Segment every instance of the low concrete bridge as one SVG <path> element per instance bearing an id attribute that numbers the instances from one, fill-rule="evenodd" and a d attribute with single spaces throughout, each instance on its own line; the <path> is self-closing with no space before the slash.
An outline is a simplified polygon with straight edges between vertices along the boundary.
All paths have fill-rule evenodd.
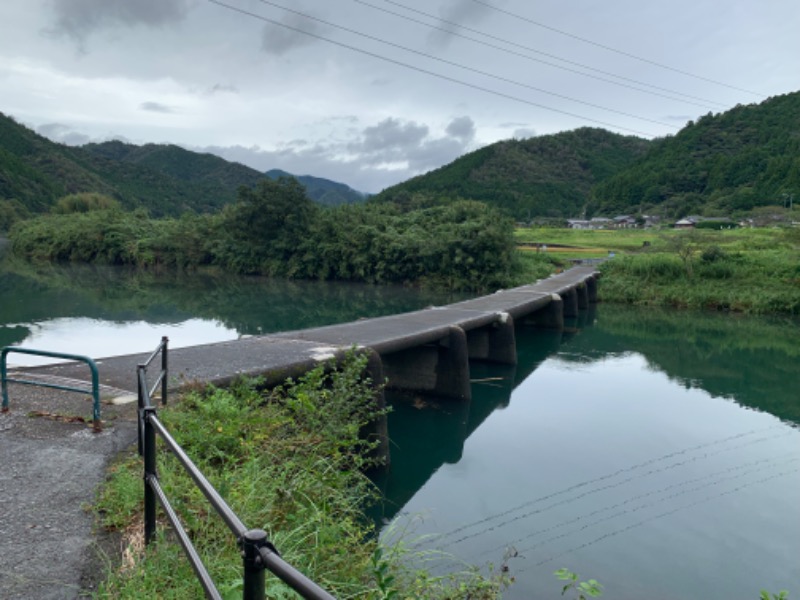
<path id="1" fill-rule="evenodd" d="M 341 356 L 354 345 L 370 349 L 370 370 L 376 381 L 388 377 L 390 386 L 455 398 L 466 417 L 462 440 L 489 414 L 469 414 L 470 359 L 515 365 L 517 361 L 515 324 L 526 323 L 562 330 L 565 318 L 574 317 L 597 298 L 597 273 L 593 268 L 578 267 L 540 282 L 451 305 L 351 323 L 169 350 L 170 388 L 177 389 L 189 383 L 225 385 L 240 375 L 265 376 L 268 384 L 280 384 L 287 376 L 298 377 L 325 359 Z M 6 510 L 0 518 L 0 595 L 4 598 L 78 598 L 101 576 L 92 533 L 92 516 L 81 508 L 92 501 L 111 458 L 136 441 L 136 406 L 111 401 L 122 398 L 135 399 L 137 365 L 147 360 L 149 353 L 97 359 L 101 387 L 103 432 L 95 435 L 82 424 L 47 418 L 28 418 L 29 412 L 52 416 L 90 413 L 90 399 L 83 410 L 76 410 L 75 395 L 10 383 L 10 413 L 0 415 L 0 439 L 5 467 L 0 475 L 0 498 Z M 80 362 L 20 369 L 28 380 L 42 377 L 47 382 L 74 385 L 88 379 L 89 368 Z M 40 556 L 59 556 L 57 564 L 42 565 Z M 387 442 L 386 422 L 377 424 L 377 434 Z M 523 370 L 535 368 L 535 359 L 519 365 Z M 438 454 L 431 464 L 428 474 L 437 468 Z"/>
<path id="2" fill-rule="evenodd" d="M 527 323 L 548 328 L 563 328 L 565 318 L 575 317 L 597 299 L 597 270 L 592 267 L 576 267 L 541 281 L 450 305 L 330 326 L 246 338 L 225 342 L 171 349 L 169 353 L 170 388 L 177 389 L 188 383 L 226 385 L 239 376 L 264 376 L 268 385 L 301 375 L 321 361 L 339 356 L 354 346 L 374 351 L 370 367 L 376 379 L 386 377 L 389 387 L 465 400 L 470 398 L 470 359 L 509 364 L 516 364 L 515 323 Z M 101 383 L 109 388 L 134 391 L 136 387 L 136 366 L 147 358 L 147 354 L 135 354 L 97 359 Z M 86 378 L 86 367 L 78 362 L 24 369 L 28 375 L 40 374 L 75 379 Z"/>

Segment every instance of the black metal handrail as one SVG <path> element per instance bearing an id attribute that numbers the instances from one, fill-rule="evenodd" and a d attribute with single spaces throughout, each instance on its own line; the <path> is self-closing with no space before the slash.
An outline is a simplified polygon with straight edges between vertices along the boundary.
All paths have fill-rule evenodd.
<path id="1" fill-rule="evenodd" d="M 248 529 L 174 439 L 158 418 L 156 407 L 151 404 L 152 395 L 160 384 L 162 405 L 167 403 L 167 349 L 168 339 L 164 337 L 154 353 L 137 368 L 139 415 L 139 451 L 144 463 L 144 532 L 146 545 L 153 541 L 156 531 L 156 502 L 160 503 L 207 597 L 214 600 L 221 600 L 221 596 L 161 486 L 158 479 L 156 462 L 157 455 L 156 436 L 160 435 L 166 445 L 175 456 L 236 538 L 243 555 L 244 585 L 243 600 L 263 600 L 265 596 L 265 569 L 269 570 L 303 597 L 310 600 L 334 600 L 334 597 L 282 559 L 276 549 L 268 540 L 266 532 L 260 529 Z M 162 357 L 162 368 L 155 384 L 150 388 L 147 381 L 147 369 L 160 352 Z"/>

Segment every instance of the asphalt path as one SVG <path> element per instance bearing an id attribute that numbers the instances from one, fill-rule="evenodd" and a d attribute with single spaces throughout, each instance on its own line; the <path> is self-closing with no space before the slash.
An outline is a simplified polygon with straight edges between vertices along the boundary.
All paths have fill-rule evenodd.
<path id="1" fill-rule="evenodd" d="M 104 575 L 106 565 L 114 561 L 103 544 L 109 538 L 98 534 L 91 508 L 110 462 L 122 451 L 133 446 L 136 439 L 135 403 L 116 406 L 102 405 L 103 431 L 95 434 L 91 428 L 92 400 L 89 396 L 9 383 L 9 412 L 0 414 L 0 558 L 0 599 L 70 599 L 88 596 Z"/>

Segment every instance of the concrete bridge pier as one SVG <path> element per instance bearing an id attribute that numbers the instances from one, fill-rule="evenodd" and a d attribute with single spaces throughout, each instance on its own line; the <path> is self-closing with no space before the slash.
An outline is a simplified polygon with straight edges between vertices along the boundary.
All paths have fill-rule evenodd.
<path id="1" fill-rule="evenodd" d="M 372 441 L 377 441 L 378 445 L 373 451 L 374 456 L 384 458 L 386 467 L 390 464 L 390 456 L 387 414 L 383 414 L 363 428 L 360 433 L 362 438 Z M 386 402 L 382 384 L 385 379 L 382 360 L 379 354 L 371 349 L 363 349 L 368 354 L 368 359 L 364 374 L 371 379 L 374 390 L 374 402 L 377 409 L 382 410 L 386 408 Z"/>
<path id="2" fill-rule="evenodd" d="M 588 277 L 585 282 L 587 290 L 589 303 L 594 304 L 598 302 L 598 282 L 596 277 Z"/>
<path id="3" fill-rule="evenodd" d="M 563 313 L 565 318 L 574 318 L 578 316 L 579 312 L 579 304 L 577 288 L 571 288 L 563 292 L 560 295 L 563 301 Z"/>
<path id="4" fill-rule="evenodd" d="M 455 326 L 450 326 L 446 335 L 437 342 L 382 355 L 384 374 L 388 379 L 388 386 L 393 389 L 430 393 L 437 396 L 462 400 L 471 400 L 468 342 L 466 334 L 462 328 Z"/>
<path id="5" fill-rule="evenodd" d="M 513 316 L 507 313 L 500 313 L 496 321 L 487 326 L 470 330 L 466 333 L 468 349 L 468 358 L 502 364 L 517 365 L 517 356 Z"/>
<path id="6" fill-rule="evenodd" d="M 561 296 L 557 294 L 552 294 L 551 300 L 546 306 L 539 310 L 526 316 L 523 321 L 524 325 L 529 325 L 545 329 L 550 329 L 563 330 L 564 326 L 564 303 Z"/>
<path id="7" fill-rule="evenodd" d="M 579 310 L 586 310 L 589 305 L 589 299 L 588 286 L 585 281 L 576 288 L 577 296 L 577 301 Z"/>

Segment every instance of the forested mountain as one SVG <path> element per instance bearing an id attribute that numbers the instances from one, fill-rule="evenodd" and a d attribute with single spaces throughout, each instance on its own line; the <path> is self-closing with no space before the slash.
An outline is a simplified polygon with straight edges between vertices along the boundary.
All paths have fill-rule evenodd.
<path id="1" fill-rule="evenodd" d="M 255 169 L 225 160 L 212 154 L 192 152 L 174 145 L 148 144 L 141 146 L 115 141 L 72 147 L 52 142 L 0 112 L 0 229 L 21 216 L 47 211 L 63 196 L 83 192 L 95 192 L 115 198 L 125 209 L 145 208 L 154 216 L 172 216 L 187 212 L 212 212 L 237 200 L 237 191 L 240 186 L 251 187 L 266 176 Z M 345 185 L 323 179 L 306 176 L 298 179 L 308 187 L 308 196 L 323 204 L 337 204 L 363 201 L 364 196 Z"/>
<path id="2" fill-rule="evenodd" d="M 278 169 L 272 169 L 264 174 L 271 179 L 277 179 L 280 177 L 293 177 L 305 187 L 307 195 L 313 200 L 321 204 L 331 206 L 362 202 L 366 199 L 366 195 L 349 187 L 345 184 L 322 178 L 315 177 L 307 175 L 298 176 Z"/>
<path id="3" fill-rule="evenodd" d="M 47 209 L 58 197 L 71 192 L 91 190 L 106 193 L 111 191 L 110 187 L 96 174 L 77 161 L 72 155 L 69 148 L 51 142 L 0 113 L 0 200 L 9 203 L 13 200 L 15 206 L 22 210 L 26 209 L 35 212 Z"/>
<path id="4" fill-rule="evenodd" d="M 709 114 L 689 124 L 676 135 L 654 142 L 648 153 L 636 164 L 595 187 L 588 208 L 589 214 L 612 214 L 634 212 L 656 212 L 671 216 L 691 214 L 730 214 L 762 206 L 783 204 L 783 194 L 794 193 L 797 200 L 800 195 L 800 92 L 769 98 L 760 104 L 740 105 L 724 113 L 715 115 Z"/>
<path id="5" fill-rule="evenodd" d="M 173 146 L 135 146 L 118 142 L 72 147 L 52 142 L 0 113 L 0 210 L 35 213 L 45 211 L 64 195 L 82 192 L 96 192 L 113 197 L 128 209 L 144 207 L 154 216 L 177 215 L 186 211 L 206 212 L 215 210 L 235 200 L 238 186 L 242 184 L 251 185 L 263 177 L 256 171 L 212 156 L 189 152 Z"/>
<path id="6" fill-rule="evenodd" d="M 241 184 L 251 187 L 264 176 L 256 170 L 239 163 L 231 162 L 212 154 L 193 152 L 175 145 L 147 144 L 140 146 L 117 141 L 86 144 L 80 148 L 99 157 L 132 164 L 156 170 L 180 180 L 206 186 L 212 189 L 216 186 L 235 191 Z"/>
<path id="7" fill-rule="evenodd" d="M 770 98 L 760 104 L 738 106 L 722 114 L 702 116 L 675 135 L 651 141 L 590 127 L 522 140 L 501 141 L 465 155 L 447 165 L 384 190 L 374 198 L 375 202 L 393 201 L 406 209 L 427 207 L 461 198 L 481 201 L 501 209 L 518 220 L 545 217 L 613 216 L 619 214 L 658 214 L 672 218 L 698 213 L 710 216 L 730 216 L 763 206 L 780 205 L 793 195 L 800 202 L 800 92 Z M 236 200 L 239 186 L 252 186 L 260 179 L 290 175 L 276 169 L 265 174 L 209 154 L 199 154 L 171 145 L 132 145 L 117 141 L 74 147 L 54 143 L 0 113 L 0 229 L 23 215 L 46 211 L 61 197 L 80 192 L 96 192 L 115 198 L 125 209 L 144 207 L 154 216 L 178 215 L 185 211 L 212 212 Z M 343 184 L 316 177 L 299 176 L 308 196 L 321 204 L 334 205 L 364 201 L 365 196 Z"/>
<path id="8" fill-rule="evenodd" d="M 651 142 L 632 136 L 623 136 L 596 128 L 582 128 L 577 130 L 522 140 L 507 140 L 490 145 L 463 156 L 445 166 L 387 189 L 378 194 L 377 201 L 393 201 L 406 206 L 425 205 L 438 197 L 459 197 L 482 201 L 501 208 L 519 220 L 534 217 L 578 217 L 584 208 L 592 186 L 623 170 L 644 154 Z"/>

